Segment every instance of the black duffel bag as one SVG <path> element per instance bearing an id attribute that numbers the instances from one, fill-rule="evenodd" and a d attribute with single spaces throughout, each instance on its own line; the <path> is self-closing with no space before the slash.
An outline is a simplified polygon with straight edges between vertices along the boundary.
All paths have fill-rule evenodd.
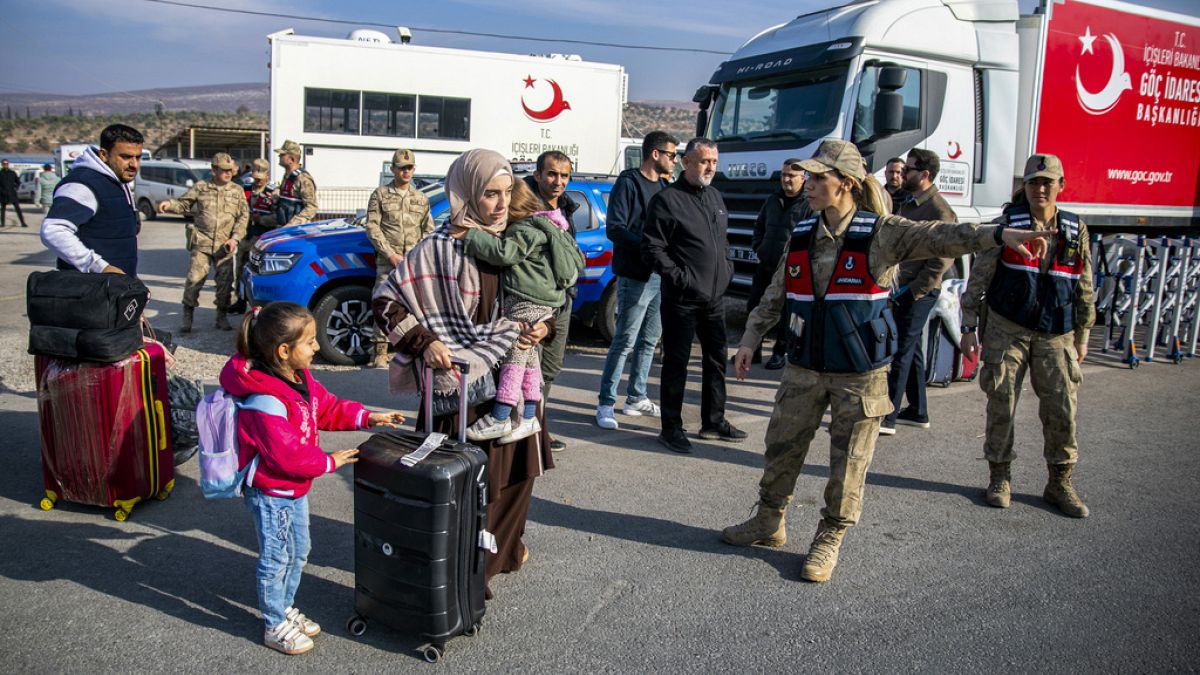
<path id="1" fill-rule="evenodd" d="M 27 283 L 27 311 L 31 326 L 29 353 L 62 358 L 115 363 L 143 346 L 141 320 L 149 295 L 147 287 L 137 278 L 122 274 L 87 274 L 74 271 L 55 270 L 30 274 Z"/>

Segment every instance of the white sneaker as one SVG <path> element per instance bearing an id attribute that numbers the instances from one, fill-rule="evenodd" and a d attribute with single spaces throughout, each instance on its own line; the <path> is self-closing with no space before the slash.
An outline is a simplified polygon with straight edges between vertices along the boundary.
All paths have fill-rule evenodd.
<path id="1" fill-rule="evenodd" d="M 497 440 L 497 445 L 506 445 L 540 433 L 542 429 L 537 417 L 527 419 L 523 420 L 508 433 Z"/>
<path id="2" fill-rule="evenodd" d="M 489 413 L 476 420 L 467 430 L 467 438 L 471 441 L 482 441 L 495 439 L 504 436 L 512 431 L 512 425 L 510 419 L 499 420 Z"/>
<path id="3" fill-rule="evenodd" d="M 290 607 L 285 610 L 285 618 L 302 629 L 302 633 L 311 638 L 321 633 L 321 626 L 307 617 L 294 607 Z"/>
<path id="4" fill-rule="evenodd" d="M 608 405 L 599 405 L 596 410 L 595 417 L 596 423 L 600 428 L 608 430 L 615 430 L 619 428 L 619 424 L 615 417 L 615 413 L 614 406 Z"/>
<path id="5" fill-rule="evenodd" d="M 660 407 L 648 398 L 633 402 L 627 399 L 625 405 L 622 410 L 623 414 L 629 416 L 640 416 L 661 417 L 661 412 Z"/>
<path id="6" fill-rule="evenodd" d="M 311 638 L 304 634 L 301 628 L 291 621 L 287 620 L 277 626 L 264 632 L 264 645 L 288 655 L 296 655 L 305 653 L 314 647 L 314 643 Z"/>

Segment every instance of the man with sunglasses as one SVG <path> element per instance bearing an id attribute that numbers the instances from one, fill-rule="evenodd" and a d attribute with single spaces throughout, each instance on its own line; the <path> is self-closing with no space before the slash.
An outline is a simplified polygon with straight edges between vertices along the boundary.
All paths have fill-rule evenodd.
<path id="1" fill-rule="evenodd" d="M 427 196 L 412 185 L 415 168 L 415 155 L 410 149 L 397 149 L 394 153 L 391 167 L 394 178 L 390 184 L 377 188 L 369 198 L 365 228 L 368 237 L 376 251 L 376 285 L 382 283 L 413 247 L 435 229 Z M 374 356 L 371 364 L 372 368 L 386 368 L 388 364 L 388 343 L 385 333 L 377 326 L 374 338 Z"/>
<path id="2" fill-rule="evenodd" d="M 942 279 L 953 262 L 949 257 L 901 262 L 893 291 L 893 311 L 899 337 L 898 350 L 893 359 L 888 377 L 889 395 L 895 409 L 881 422 L 880 435 L 895 435 L 897 422 L 921 428 L 930 428 L 926 395 L 926 365 L 922 339 L 924 328 L 939 296 Z M 913 221 L 957 222 L 956 214 L 940 194 L 934 182 L 940 170 L 940 161 L 937 154 L 929 150 L 917 148 L 909 152 L 905 161 L 902 188 L 906 198 L 897 203 L 895 214 Z M 900 406 L 907 394 L 908 408 Z"/>
<path id="3" fill-rule="evenodd" d="M 615 417 L 617 392 L 626 361 L 631 355 L 629 381 L 623 413 L 630 416 L 661 416 L 660 408 L 647 397 L 647 382 L 656 346 L 662 334 L 660 310 L 661 280 L 642 259 L 640 251 L 644 218 L 650 199 L 668 185 L 677 159 L 678 139 L 662 131 L 653 131 L 643 139 L 641 165 L 635 169 L 628 169 L 620 174 L 610 194 L 605 233 L 613 243 L 612 269 L 617 278 L 617 318 L 613 337 L 603 369 L 596 413 L 596 424 L 603 429 L 617 429 L 619 424 Z"/>
<path id="4" fill-rule="evenodd" d="M 216 313 L 215 327 L 221 330 L 233 330 L 227 319 L 233 285 L 234 257 L 239 241 L 246 236 L 249 220 L 249 208 L 243 187 L 231 181 L 237 166 L 228 153 L 215 154 L 212 160 L 212 180 L 199 182 L 179 199 L 162 201 L 158 207 L 159 213 L 194 214 L 194 222 L 189 241 L 190 264 L 185 283 L 183 298 L 183 314 L 180 331 L 186 333 L 192 330 L 194 310 L 198 304 L 200 291 L 212 266 L 216 285 Z"/>

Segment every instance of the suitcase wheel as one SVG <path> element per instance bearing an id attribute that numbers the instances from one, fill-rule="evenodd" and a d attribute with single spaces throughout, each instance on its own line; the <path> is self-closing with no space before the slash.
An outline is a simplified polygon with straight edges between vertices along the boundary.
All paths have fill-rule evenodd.
<path id="1" fill-rule="evenodd" d="M 38 505 L 41 510 L 48 511 L 54 508 L 55 503 L 50 497 L 46 497 L 41 499 Z"/>
<path id="2" fill-rule="evenodd" d="M 166 500 L 172 492 L 174 485 L 174 481 L 173 479 L 167 483 L 160 492 L 157 493 L 156 498 L 160 501 Z"/>
<path id="3" fill-rule="evenodd" d="M 347 622 L 347 631 L 352 635 L 357 637 L 363 635 L 367 629 L 367 623 L 365 619 L 357 615 L 353 615 Z"/>
<path id="4" fill-rule="evenodd" d="M 122 509 L 117 509 L 114 514 L 114 518 L 119 522 L 124 522 L 128 519 L 129 515 L 129 511 Z"/>
<path id="5" fill-rule="evenodd" d="M 445 652 L 445 644 L 430 644 L 421 648 L 424 659 L 430 663 L 439 663 L 443 659 Z"/>
<path id="6" fill-rule="evenodd" d="M 463 635 L 470 637 L 474 637 L 478 635 L 481 629 L 481 624 L 477 623 L 464 630 Z"/>

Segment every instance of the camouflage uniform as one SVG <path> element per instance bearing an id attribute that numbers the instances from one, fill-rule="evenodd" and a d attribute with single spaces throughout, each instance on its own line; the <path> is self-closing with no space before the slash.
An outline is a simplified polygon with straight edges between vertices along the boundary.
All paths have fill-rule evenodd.
<path id="1" fill-rule="evenodd" d="M 766 434 L 765 468 L 760 484 L 760 501 L 770 508 L 781 508 L 789 504 L 812 439 L 828 406 L 831 410 L 830 474 L 825 491 L 826 506 L 820 511 L 826 524 L 840 529 L 856 524 L 861 512 L 866 473 L 872 458 L 881 419 L 892 411 L 887 384 L 888 365 L 863 373 L 824 373 L 787 363 Z M 974 225 L 910 221 L 897 216 L 886 216 L 878 225 L 868 254 L 872 275 L 881 288 L 893 287 L 900 261 L 936 257 L 953 257 L 997 246 L 994 227 L 978 227 Z M 761 302 L 748 317 L 740 346 L 753 350 L 780 318 L 785 302 L 786 257 L 782 259 Z M 814 290 L 823 293 L 834 273 L 844 233 L 854 215 L 852 210 L 831 232 L 821 215 L 810 251 Z"/>
<path id="2" fill-rule="evenodd" d="M 193 308 L 197 306 L 200 291 L 207 277 L 210 266 L 215 267 L 216 305 L 219 315 L 228 309 L 233 277 L 233 256 L 225 251 L 224 244 L 230 239 L 241 240 L 245 235 L 250 215 L 243 187 L 231 182 L 221 186 L 202 181 L 190 189 L 183 197 L 169 202 L 166 208 L 168 212 L 179 214 L 193 213 L 195 218 L 189 239 L 190 261 L 183 297 L 183 306 Z"/>
<path id="3" fill-rule="evenodd" d="M 383 282 L 394 268 L 389 259 L 393 255 L 406 255 L 420 240 L 433 231 L 434 226 L 427 197 L 410 184 L 400 187 L 394 183 L 377 188 L 372 194 L 368 202 L 366 225 L 367 236 L 376 250 L 376 286 Z M 386 343 L 386 335 L 377 327 L 375 335 L 375 343 Z"/>
<path id="4" fill-rule="evenodd" d="M 1086 344 L 1095 319 L 1092 267 L 1086 226 L 1080 221 L 1079 239 L 1083 268 L 1078 281 L 1074 305 L 1073 332 L 1058 335 L 1037 332 L 1011 321 L 995 312 L 987 312 L 982 326 L 979 321 L 985 309 L 985 295 L 1000 259 L 999 250 L 985 252 L 976 257 L 962 302 L 963 326 L 980 326 L 982 349 L 979 382 L 988 399 L 984 450 L 988 462 L 1009 463 L 1014 459 L 1014 416 L 1025 374 L 1029 370 L 1032 387 L 1039 400 L 1039 414 L 1043 429 L 1045 462 L 1052 465 L 1074 464 L 1078 458 L 1075 428 L 1077 392 L 1081 379 L 1081 370 L 1077 360 L 1076 344 Z M 1058 236 L 1047 240 L 1047 251 L 1055 251 Z M 1048 254 L 1043 257 L 1041 270 L 1045 271 L 1054 257 Z M 1047 224 L 1033 219 L 1035 230 L 1048 229 Z"/>

